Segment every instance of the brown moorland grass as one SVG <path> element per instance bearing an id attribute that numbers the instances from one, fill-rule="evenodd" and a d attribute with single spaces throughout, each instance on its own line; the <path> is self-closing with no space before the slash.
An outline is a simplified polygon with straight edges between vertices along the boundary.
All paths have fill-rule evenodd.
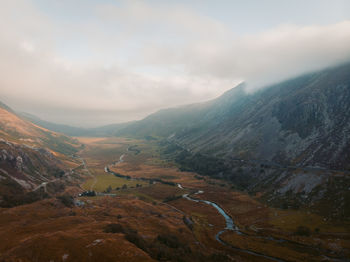
<path id="1" fill-rule="evenodd" d="M 166 235 L 171 234 L 177 236 L 180 242 L 191 247 L 195 251 L 198 245 L 192 233 L 183 223 L 182 214 L 166 205 L 154 205 L 130 196 L 113 198 L 106 197 L 94 199 L 81 198 L 86 203 L 84 208 L 75 207 L 71 209 L 65 207 L 57 200 L 46 200 L 11 209 L 0 209 L 0 237 L 4 240 L 0 244 L 0 259 L 14 258 L 24 261 L 59 261 L 63 260 L 68 261 L 153 261 L 147 254 L 125 239 L 124 235 L 119 233 L 115 234 L 105 233 L 103 229 L 107 224 L 117 223 L 126 228 L 133 228 L 145 241 L 150 243 L 160 234 Z M 202 252 L 209 253 L 209 249 Z"/>
<path id="2" fill-rule="evenodd" d="M 64 256 L 67 261 L 154 261 L 148 255 L 141 250 L 137 249 L 134 245 L 124 239 L 123 235 L 112 235 L 103 233 L 100 222 L 105 223 L 111 220 L 112 218 L 107 219 L 102 215 L 95 214 L 86 210 L 76 208 L 70 209 L 66 208 L 56 201 L 50 200 L 45 200 L 29 205 L 8 209 L 1 210 L 0 236 L 2 240 L 0 244 L 0 258 L 5 261 L 10 258 L 14 261 L 62 261 Z"/>
<path id="3" fill-rule="evenodd" d="M 288 244 L 271 241 L 265 239 L 253 238 L 249 236 L 239 235 L 233 232 L 227 231 L 221 235 L 221 239 L 230 245 L 238 248 L 250 250 L 258 253 L 282 259 L 286 259 L 286 257 L 288 261 L 322 261 L 322 255 L 314 251 L 310 253 L 305 252 L 305 249 L 301 250 L 297 248 L 293 248 Z"/>
<path id="4" fill-rule="evenodd" d="M 101 140 L 88 145 L 82 153 L 92 171 L 97 177 L 105 174 L 103 170 L 104 165 L 119 159 L 121 154 L 125 154 L 124 161 L 111 169 L 116 172 L 133 177 L 159 178 L 181 184 L 185 187 L 185 191 L 173 186 L 157 184 L 146 187 L 125 190 L 117 194 L 124 198 L 131 199 L 136 196 L 144 203 L 160 206 L 170 205 L 193 218 L 195 222 L 192 235 L 206 249 L 224 250 L 236 256 L 236 252 L 230 251 L 215 240 L 216 233 L 225 227 L 223 217 L 212 207 L 202 203 L 195 203 L 182 198 L 166 203 L 160 203 L 169 196 L 173 196 L 192 191 L 203 190 L 203 193 L 195 196 L 218 203 L 234 220 L 241 230 L 252 236 L 238 236 L 234 234 L 226 233 L 222 236 L 234 246 L 251 249 L 260 252 L 285 259 L 291 256 L 295 261 L 318 258 L 318 253 L 307 252 L 299 245 L 282 245 L 263 239 L 255 238 L 259 235 L 272 236 L 320 248 L 324 250 L 331 248 L 340 254 L 347 254 L 349 239 L 346 227 L 337 226 L 333 221 L 326 222 L 320 217 L 307 211 L 287 210 L 281 210 L 268 207 L 262 203 L 245 193 L 234 191 L 222 181 L 218 181 L 205 177 L 201 180 L 195 179 L 195 173 L 181 172 L 171 163 L 165 163 L 160 159 L 154 144 L 150 145 L 141 141 L 120 140 L 120 145 L 117 139 L 110 143 L 106 140 Z M 294 231 L 298 225 L 304 225 L 310 227 L 312 231 L 317 227 L 322 231 L 330 233 L 339 233 L 344 235 L 314 234 L 310 237 L 295 236 Z M 262 261 L 262 259 L 249 255 L 239 253 L 243 261 Z M 126 152 L 127 147 L 137 144 L 140 153 Z M 164 213 L 160 213 L 155 216 L 162 217 Z M 136 225 L 141 221 L 133 220 Z M 135 212 L 130 207 L 131 213 Z"/>

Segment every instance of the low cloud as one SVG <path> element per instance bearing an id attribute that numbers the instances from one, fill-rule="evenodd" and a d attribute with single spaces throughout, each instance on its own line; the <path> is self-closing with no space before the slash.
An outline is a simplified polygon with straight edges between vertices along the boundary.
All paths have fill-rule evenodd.
<path id="1" fill-rule="evenodd" d="M 248 35 L 235 35 L 227 25 L 212 18 L 201 15 L 185 6 L 177 5 L 160 5 L 156 6 L 137 1 L 123 2 L 119 5 L 87 4 L 82 7 L 70 5 L 68 1 L 53 1 L 58 13 L 66 9 L 81 18 L 72 21 L 48 15 L 31 1 L 19 0 L 15 1 L 5 1 L 0 12 L 2 19 L 0 27 L 0 87 L 1 100 L 18 110 L 33 113 L 47 120 L 82 126 L 91 126 L 139 119 L 159 109 L 189 103 L 204 101 L 215 97 L 242 81 L 246 81 L 250 90 L 255 90 L 268 84 L 303 73 L 350 60 L 350 20 L 324 26 L 313 25 L 309 26 L 281 25 L 264 32 Z"/>

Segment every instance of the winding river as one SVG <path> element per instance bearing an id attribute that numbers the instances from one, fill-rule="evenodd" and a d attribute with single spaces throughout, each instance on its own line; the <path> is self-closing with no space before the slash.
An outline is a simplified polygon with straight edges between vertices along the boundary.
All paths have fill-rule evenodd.
<path id="1" fill-rule="evenodd" d="M 228 230 L 233 231 L 237 234 L 242 235 L 246 235 L 242 232 L 241 232 L 230 216 L 217 204 L 208 200 L 204 200 L 190 197 L 191 194 L 183 194 L 182 197 L 190 201 L 196 202 L 200 202 L 204 203 L 213 207 L 218 211 L 220 215 L 224 217 L 226 223 L 226 227 L 222 230 L 217 233 L 215 237 L 216 240 L 223 245 L 224 245 L 239 252 L 241 252 L 259 257 L 262 257 L 274 261 L 281 262 L 286 261 L 275 257 L 273 257 L 249 250 L 240 248 L 233 246 L 221 239 L 221 235 Z M 119 160 L 113 163 L 112 166 L 115 166 L 122 162 L 125 155 L 126 154 L 122 154 L 119 159 Z M 257 237 L 258 238 L 267 238 L 265 239 L 281 242 L 285 241 L 280 239 L 275 239 L 271 237 Z M 103 170 L 107 173 L 115 174 L 117 174 L 110 170 L 108 164 Z M 177 185 L 180 189 L 185 190 L 185 189 L 182 185 L 178 183 Z M 197 191 L 194 195 L 203 193 L 203 191 Z M 139 180 L 148 180 L 144 178 Z M 139 179 L 134 179 L 137 180 Z"/>
<path id="2" fill-rule="evenodd" d="M 213 202 L 207 200 L 195 199 L 190 197 L 189 194 L 184 194 L 183 197 L 184 198 L 191 201 L 198 202 L 202 202 L 209 205 L 213 206 L 224 218 L 226 222 L 226 225 L 225 230 L 219 232 L 217 236 L 216 238 L 220 241 L 218 238 L 218 235 L 225 231 L 226 230 L 233 230 L 237 232 L 235 233 L 242 234 L 239 229 L 234 223 L 232 218 L 217 204 Z"/>
<path id="3" fill-rule="evenodd" d="M 182 197 L 190 201 L 197 202 L 201 202 L 211 206 L 215 208 L 219 213 L 221 215 L 224 217 L 226 223 L 226 227 L 222 230 L 217 233 L 215 237 L 215 238 L 219 243 L 237 251 L 268 259 L 279 262 L 284 262 L 284 260 L 262 254 L 252 251 L 235 247 L 229 244 L 222 240 L 220 236 L 226 231 L 229 230 L 233 231 L 238 234 L 242 235 L 245 233 L 242 233 L 239 229 L 234 223 L 233 219 L 217 204 L 213 202 L 207 200 L 197 199 L 191 197 L 190 194 L 183 194 Z M 113 163 L 112 166 L 115 166 L 122 162 L 123 162 L 123 158 L 125 157 L 125 154 L 122 154 L 119 159 L 119 160 Z M 110 170 L 108 164 L 104 169 L 105 173 L 109 173 L 114 175 L 117 174 Z M 178 183 L 177 186 L 178 187 L 183 190 L 185 189 L 182 185 Z M 197 192 L 193 194 L 200 194 L 204 192 L 202 191 L 197 191 Z"/>
<path id="4" fill-rule="evenodd" d="M 197 199 L 191 198 L 189 194 L 184 194 L 182 197 L 188 200 L 195 202 L 200 202 L 213 206 L 224 218 L 226 223 L 226 227 L 222 230 L 217 233 L 215 237 L 216 240 L 222 244 L 231 248 L 235 250 L 249 254 L 256 256 L 265 258 L 274 261 L 280 262 L 284 262 L 285 261 L 274 257 L 273 257 L 259 253 L 245 249 L 240 249 L 242 248 L 235 247 L 227 243 L 220 238 L 221 234 L 228 230 L 231 230 L 240 235 L 244 235 L 234 223 L 233 219 L 217 204 L 213 202 L 207 200 Z M 181 184 L 177 184 L 179 188 L 184 189 Z M 203 191 L 198 191 L 194 194 L 198 194 L 203 193 Z"/>
<path id="5" fill-rule="evenodd" d="M 224 217 L 226 223 L 226 227 L 222 230 L 217 233 L 215 237 L 215 238 L 219 243 L 237 251 L 268 259 L 274 261 L 280 262 L 284 262 L 285 261 L 274 257 L 273 257 L 252 251 L 245 249 L 238 248 L 233 246 L 221 239 L 221 233 L 222 235 L 225 231 L 229 230 L 233 231 L 238 234 L 243 235 L 244 233 L 239 230 L 239 229 L 234 223 L 233 219 L 217 204 L 213 202 L 207 200 L 197 199 L 191 197 L 190 194 L 183 194 L 182 197 L 190 201 L 197 202 L 201 202 L 211 206 L 215 208 L 219 213 L 221 215 Z M 125 154 L 122 154 L 118 160 L 111 165 L 115 166 L 123 162 L 123 158 L 125 157 Z M 114 175 L 117 174 L 110 170 L 108 165 L 104 167 L 104 172 L 112 174 Z M 182 185 L 178 183 L 177 185 L 180 189 L 185 190 L 185 189 Z M 204 192 L 202 191 L 197 191 L 197 192 L 193 194 L 200 194 Z M 126 150 L 129 151 L 129 148 Z M 144 178 L 144 180 L 148 180 L 146 179 Z"/>

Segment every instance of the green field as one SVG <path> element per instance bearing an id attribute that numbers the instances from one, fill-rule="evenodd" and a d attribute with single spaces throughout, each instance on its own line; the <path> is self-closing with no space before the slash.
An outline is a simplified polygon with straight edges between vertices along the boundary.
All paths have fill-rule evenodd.
<path id="1" fill-rule="evenodd" d="M 98 192 L 102 192 L 106 190 L 110 185 L 114 191 L 117 187 L 121 188 L 124 184 L 129 188 L 132 187 L 136 187 L 136 184 L 140 184 L 143 186 L 148 185 L 149 183 L 142 181 L 129 180 L 127 179 L 117 177 L 113 175 L 109 174 L 104 174 L 96 175 L 97 182 L 92 189 Z M 91 185 L 94 183 L 94 179 L 91 178 L 86 181 L 82 186 L 85 190 L 90 190 Z"/>

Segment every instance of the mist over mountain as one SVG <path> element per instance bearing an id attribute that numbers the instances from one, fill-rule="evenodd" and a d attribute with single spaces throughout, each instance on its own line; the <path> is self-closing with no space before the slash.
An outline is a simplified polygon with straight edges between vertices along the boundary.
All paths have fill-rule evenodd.
<path id="1" fill-rule="evenodd" d="M 349 95 L 350 63 L 337 66 L 307 74 L 269 86 L 264 87 L 254 92 L 248 91 L 246 84 L 242 83 L 226 92 L 216 99 L 205 102 L 161 110 L 139 121 L 119 124 L 115 124 L 94 128 L 80 128 L 72 126 L 55 124 L 26 113 L 20 113 L 23 117 L 38 125 L 51 130 L 73 136 L 121 136 L 165 138 L 176 143 L 193 152 L 199 152 L 222 158 L 257 159 L 274 162 L 284 165 L 315 166 L 324 168 L 343 169 L 349 168 L 349 105 Z"/>
<path id="2" fill-rule="evenodd" d="M 339 66 L 308 74 L 264 88 L 254 93 L 246 93 L 244 83 L 228 91 L 218 98 L 204 103 L 159 111 L 118 131 L 118 135 L 124 135 L 165 137 L 194 152 L 204 153 L 225 158 L 260 159 L 276 162 L 283 165 L 317 166 L 326 168 L 345 169 L 349 168 L 349 149 L 350 79 L 350 64 Z"/>
<path id="3" fill-rule="evenodd" d="M 218 98 L 204 103 L 159 111 L 118 131 L 117 135 L 160 140 L 164 148 L 162 152 L 166 158 L 175 159 L 182 170 L 191 171 L 232 182 L 238 188 L 253 194 L 259 193 L 261 198 L 278 207 L 312 207 L 326 215 L 346 218 L 349 214 L 348 188 L 350 184 L 350 63 L 342 65 L 307 74 L 263 88 L 255 92 L 247 92 L 244 83 L 228 91 Z"/>
<path id="4" fill-rule="evenodd" d="M 0 80 L 2 101 L 19 111 L 33 114 L 47 121 L 75 126 L 92 127 L 141 119 L 160 109 L 204 101 L 214 98 L 245 80 L 253 91 L 271 83 L 350 60 L 350 18 L 348 14 L 349 2 L 341 0 L 330 1 L 324 0 L 322 5 L 316 0 L 294 3 L 288 7 L 277 1 L 271 1 L 267 4 L 257 1 L 253 4 L 225 1 L 221 4 L 192 2 L 154 4 L 150 1 L 123 1 L 119 4 L 108 1 L 91 1 L 82 5 L 65 2 L 48 3 L 36 0 L 20 0 L 16 2 L 7 0 L 0 11 L 3 22 L 0 32 L 1 39 L 0 48 L 0 66 L 3 76 Z"/>
<path id="5" fill-rule="evenodd" d="M 1 0 L 0 13 L 0 262 L 81 262 L 157 262 L 270 262 L 349 262 L 350 253 L 350 1 L 346 0 L 248 0 L 181 0 L 177 1 L 155 0 L 52 0 Z"/>

